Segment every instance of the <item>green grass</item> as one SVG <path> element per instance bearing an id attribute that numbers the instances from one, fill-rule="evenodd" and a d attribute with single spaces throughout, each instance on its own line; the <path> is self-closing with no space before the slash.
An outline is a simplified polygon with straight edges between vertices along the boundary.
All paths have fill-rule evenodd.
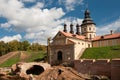
<path id="1" fill-rule="evenodd" d="M 83 60 L 83 58 L 88 59 L 107 59 L 120 58 L 120 45 L 116 46 L 105 47 L 93 48 L 87 48 L 81 57 Z"/>
<path id="2" fill-rule="evenodd" d="M 36 52 L 28 51 L 23 53 L 27 55 L 27 56 L 28 57 L 23 60 L 22 61 L 23 62 L 38 62 L 42 60 L 43 60 L 46 55 L 46 53 L 42 51 Z M 20 53 L 18 53 L 18 54 L 14 56 L 6 61 L 4 63 L 0 64 L 0 67 L 9 67 L 16 63 L 21 61 L 20 59 Z"/>
<path id="3" fill-rule="evenodd" d="M 12 57 L 3 63 L 1 65 L 0 63 L 0 67 L 9 67 L 18 62 L 19 62 L 19 60 L 20 54 L 18 54 Z"/>
<path id="4" fill-rule="evenodd" d="M 28 56 L 30 57 L 25 60 L 27 62 L 28 62 L 41 61 L 43 58 L 44 60 L 45 55 L 46 57 L 45 52 L 41 51 L 39 52 L 27 52 L 28 54 L 32 54 Z"/>

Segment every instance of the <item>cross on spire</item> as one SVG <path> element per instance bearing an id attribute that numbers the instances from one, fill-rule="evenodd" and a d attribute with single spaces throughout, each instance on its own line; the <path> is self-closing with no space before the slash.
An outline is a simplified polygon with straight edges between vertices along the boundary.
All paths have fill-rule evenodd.
<path id="1" fill-rule="evenodd" d="M 88 6 L 88 2 L 86 2 L 86 9 L 88 9 L 89 5 Z"/>

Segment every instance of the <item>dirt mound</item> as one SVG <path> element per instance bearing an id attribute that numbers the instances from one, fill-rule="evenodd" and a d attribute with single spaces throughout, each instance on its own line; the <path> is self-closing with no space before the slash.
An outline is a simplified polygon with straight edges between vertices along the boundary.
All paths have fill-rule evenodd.
<path id="1" fill-rule="evenodd" d="M 30 80 L 16 75 L 15 76 L 11 76 L 5 75 L 7 76 L 2 76 L 1 75 L 0 80 Z"/>
<path id="2" fill-rule="evenodd" d="M 43 71 L 40 70 L 42 70 L 40 66 L 39 69 L 37 65 L 37 67 L 33 67 L 35 68 L 37 69 L 29 68 L 31 69 L 26 68 L 28 66 L 26 65 L 23 67 L 27 69 L 30 70 L 30 74 L 23 74 L 19 75 L 19 71 L 17 74 L 12 74 L 14 73 L 10 72 L 10 69 L 6 68 L 1 68 L 0 71 L 0 80 L 109 80 L 109 78 L 107 76 L 93 75 L 79 73 L 70 67 L 56 66 L 44 69 Z M 35 73 L 33 72 L 38 73 L 38 71 L 42 71 L 40 72 L 40 74 L 33 74 Z M 17 70 L 20 71 L 25 71 L 23 70 Z M 25 72 L 27 73 L 26 69 Z M 31 72 L 32 70 L 32 74 Z"/>
<path id="3" fill-rule="evenodd" d="M 54 67 L 52 67 L 52 68 L 45 71 L 40 75 L 35 78 L 38 80 L 86 80 L 84 79 L 86 78 L 81 75 L 77 73 L 79 72 L 77 72 L 71 68 L 70 67 L 56 66 Z"/>
<path id="4" fill-rule="evenodd" d="M 0 80 L 85 80 L 90 78 L 86 78 L 84 74 L 80 74 L 73 69 L 69 67 L 58 66 L 54 66 L 54 67 L 49 68 L 44 71 L 40 74 L 35 74 L 37 75 L 33 74 L 30 74 L 23 76 L 16 74 L 14 75 L 11 73 L 7 74 L 2 72 L 1 74 L 0 72 Z M 10 74 L 11 74 L 13 75 L 9 75 Z"/>

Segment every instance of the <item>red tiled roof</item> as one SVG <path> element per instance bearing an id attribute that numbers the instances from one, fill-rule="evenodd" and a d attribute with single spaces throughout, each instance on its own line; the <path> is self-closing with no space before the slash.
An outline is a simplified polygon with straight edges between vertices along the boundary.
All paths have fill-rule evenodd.
<path id="1" fill-rule="evenodd" d="M 76 42 L 73 41 L 68 39 L 69 42 L 74 43 Z"/>
<path id="2" fill-rule="evenodd" d="M 72 33 L 60 31 L 64 36 L 68 37 L 75 38 L 83 40 L 85 40 L 85 36 L 74 34 L 70 34 Z"/>
<path id="3" fill-rule="evenodd" d="M 107 39 L 111 39 L 116 38 L 120 38 L 120 33 L 113 33 L 115 34 L 110 34 L 101 36 L 97 36 L 92 40 L 94 41 L 104 39 L 102 40 Z"/>
<path id="4" fill-rule="evenodd" d="M 116 33 L 112 34 L 109 34 L 101 36 L 96 36 L 92 41 L 100 40 L 103 39 L 101 40 L 108 39 L 120 38 L 120 33 Z M 76 38 L 81 40 L 85 40 L 85 36 L 82 35 L 72 34 L 68 32 L 58 31 L 61 33 L 65 36 L 67 37 Z"/>

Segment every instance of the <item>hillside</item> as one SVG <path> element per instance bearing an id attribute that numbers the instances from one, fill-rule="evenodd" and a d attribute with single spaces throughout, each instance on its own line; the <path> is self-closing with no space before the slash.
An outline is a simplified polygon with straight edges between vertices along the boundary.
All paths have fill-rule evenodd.
<path id="1" fill-rule="evenodd" d="M 120 45 L 116 46 L 105 47 L 101 47 L 97 48 L 99 47 L 95 48 L 87 48 L 81 57 L 81 59 L 107 59 L 120 58 Z"/>
<path id="2" fill-rule="evenodd" d="M 0 64 L 4 62 L 8 59 L 12 57 L 17 54 L 19 53 L 17 52 L 11 52 L 7 54 L 0 57 Z"/>
<path id="3" fill-rule="evenodd" d="M 39 61 L 43 60 L 46 55 L 45 52 L 40 51 L 42 52 L 38 51 L 40 52 L 36 52 L 26 51 L 28 52 L 24 51 L 18 51 L 16 52 L 11 52 L 5 55 L 0 57 L 0 67 L 8 67 L 18 62 L 28 62 Z"/>

